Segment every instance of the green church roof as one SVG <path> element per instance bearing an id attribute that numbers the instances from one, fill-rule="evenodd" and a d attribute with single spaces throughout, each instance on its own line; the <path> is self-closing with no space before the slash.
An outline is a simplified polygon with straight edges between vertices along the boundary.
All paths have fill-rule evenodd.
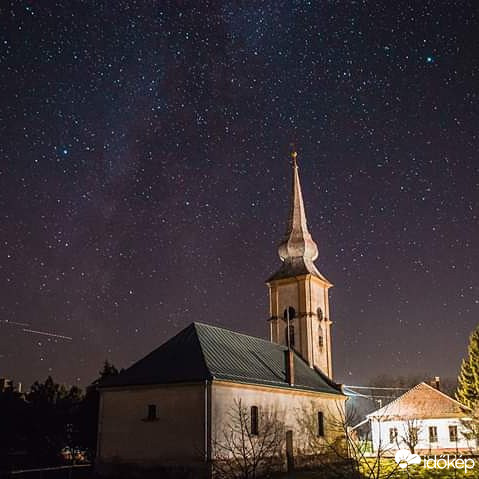
<path id="1" fill-rule="evenodd" d="M 340 387 L 316 368 L 312 368 L 295 352 L 294 357 L 295 384 L 291 387 L 286 380 L 284 353 L 286 349 L 284 346 L 259 338 L 235 332 L 222 328 L 200 323 L 192 323 L 158 348 L 116 376 L 109 377 L 101 383 L 99 387 L 107 387 L 198 382 L 208 380 L 223 380 L 235 382 L 314 391 L 335 394 L 342 394 Z"/>

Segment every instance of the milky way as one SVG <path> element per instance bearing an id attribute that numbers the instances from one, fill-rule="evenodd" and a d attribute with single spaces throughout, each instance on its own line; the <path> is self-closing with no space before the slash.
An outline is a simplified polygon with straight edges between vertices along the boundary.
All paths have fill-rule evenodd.
<path id="1" fill-rule="evenodd" d="M 473 1 L 369 2 L 364 1 L 178 2 L 126 1 L 40 2 L 17 0 L 0 5 L 0 224 L 0 375 L 27 382 L 52 374 L 56 380 L 84 385 L 93 380 L 105 357 L 124 368 L 194 320 L 267 337 L 268 299 L 264 280 L 280 265 L 276 247 L 286 227 L 291 174 L 288 156 L 290 142 L 296 143 L 309 225 L 320 251 L 317 267 L 335 286 L 331 291 L 335 379 L 361 385 L 379 373 L 455 375 L 469 335 L 479 319 L 477 198 L 478 194 L 479 55 L 477 7 Z M 71 338 L 37 337 L 8 322 L 27 323 L 29 328 Z"/>

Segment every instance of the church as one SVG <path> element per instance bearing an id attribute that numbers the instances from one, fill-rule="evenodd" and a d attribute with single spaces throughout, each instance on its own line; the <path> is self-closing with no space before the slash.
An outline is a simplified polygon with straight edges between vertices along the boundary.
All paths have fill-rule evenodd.
<path id="1" fill-rule="evenodd" d="M 215 475 L 215 466 L 222 476 L 234 477 L 225 470 L 232 463 L 246 463 L 246 459 L 236 457 L 245 451 L 257 461 L 251 467 L 261 468 L 270 461 L 275 461 L 275 468 L 285 470 L 301 464 L 305 457 L 322 451 L 311 450 L 312 438 L 321 450 L 338 437 L 332 425 L 344 414 L 346 396 L 333 378 L 331 347 L 331 324 L 328 291 L 332 284 L 317 270 L 318 247 L 308 230 L 296 154 L 292 152 L 292 194 L 287 232 L 278 249 L 282 265 L 267 281 L 269 292 L 269 341 L 207 324 L 193 323 L 127 369 L 103 382 L 99 387 L 100 399 L 96 468 L 100 475 L 118 475 L 120 471 L 149 470 L 176 477 L 210 477 Z"/>

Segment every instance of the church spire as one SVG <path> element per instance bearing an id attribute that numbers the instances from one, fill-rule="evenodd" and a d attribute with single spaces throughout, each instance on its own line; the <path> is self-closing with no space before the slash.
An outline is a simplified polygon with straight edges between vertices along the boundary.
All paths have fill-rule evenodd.
<path id="1" fill-rule="evenodd" d="M 277 250 L 282 261 L 281 267 L 267 281 L 270 300 L 270 335 L 271 341 L 293 348 L 312 367 L 318 368 L 329 377 L 332 377 L 330 319 L 328 291 L 332 284 L 319 272 L 314 263 L 318 256 L 318 247 L 312 238 L 308 228 L 297 163 L 297 154 L 294 150 L 291 155 L 292 161 L 292 194 L 287 232 Z"/>
<path id="2" fill-rule="evenodd" d="M 299 175 L 297 160 L 297 151 L 291 152 L 293 171 L 293 176 L 292 195 L 288 227 L 284 238 L 278 248 L 279 255 L 283 262 L 288 263 L 303 262 L 307 269 L 313 274 L 317 272 L 313 262 L 318 256 L 318 248 L 316 244 L 313 240 L 307 226 L 307 222 Z"/>

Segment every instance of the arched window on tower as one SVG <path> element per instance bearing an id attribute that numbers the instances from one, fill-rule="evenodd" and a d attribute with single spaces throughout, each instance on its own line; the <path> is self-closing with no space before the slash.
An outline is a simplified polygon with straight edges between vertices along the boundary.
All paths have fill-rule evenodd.
<path id="1" fill-rule="evenodd" d="M 324 346 L 324 342 L 323 331 L 321 325 L 319 325 L 318 332 L 318 344 L 320 349 L 322 349 Z"/>
<path id="2" fill-rule="evenodd" d="M 288 327 L 285 328 L 285 344 L 291 346 L 289 347 L 293 348 L 295 344 L 294 330 L 294 326 L 293 325 L 289 325 L 289 329 L 288 331 Z"/>
<path id="3" fill-rule="evenodd" d="M 321 308 L 319 307 L 318 306 L 317 313 L 317 314 L 319 321 L 322 321 L 324 318 L 323 312 Z"/>
<path id="4" fill-rule="evenodd" d="M 295 318 L 296 314 L 296 312 L 294 308 L 290 306 L 284 310 L 283 317 L 284 315 L 284 320 L 287 320 L 288 318 L 288 311 L 289 313 L 289 320 L 293 320 Z"/>

